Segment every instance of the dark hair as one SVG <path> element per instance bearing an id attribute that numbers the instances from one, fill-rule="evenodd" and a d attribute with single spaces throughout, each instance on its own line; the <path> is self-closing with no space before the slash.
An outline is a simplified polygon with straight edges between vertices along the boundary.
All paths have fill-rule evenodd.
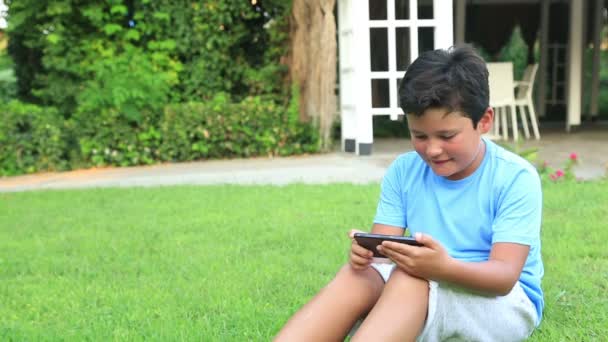
<path id="1" fill-rule="evenodd" d="M 464 116 L 472 118 L 474 128 L 489 105 L 489 96 L 488 73 L 487 67 L 483 59 L 470 46 L 451 47 L 447 50 L 440 49 L 423 53 L 409 66 L 399 86 L 399 95 L 400 105 L 404 113 L 422 116 L 427 108 L 447 108 L 449 112 L 458 111 L 463 112 Z"/>

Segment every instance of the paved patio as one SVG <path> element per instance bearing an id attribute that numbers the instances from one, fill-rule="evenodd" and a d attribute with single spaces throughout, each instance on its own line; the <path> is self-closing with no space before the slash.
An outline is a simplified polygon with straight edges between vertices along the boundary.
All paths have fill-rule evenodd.
<path id="1" fill-rule="evenodd" d="M 369 156 L 357 156 L 353 154 L 337 151 L 325 154 L 279 158 L 263 158 L 219 160 L 137 167 L 91 169 L 57 173 L 46 173 L 6 178 L 0 179 L 0 192 L 8 192 L 32 190 L 102 187 L 155 186 L 190 184 L 270 184 L 281 185 L 294 183 L 322 184 L 339 182 L 356 183 L 380 182 L 387 167 L 396 156 L 412 149 L 409 139 L 378 139 L 374 144 L 373 154 Z M 572 152 L 577 153 L 581 163 L 574 168 L 576 176 L 585 179 L 593 179 L 605 176 L 608 168 L 608 125 L 597 125 L 585 127 L 566 135 L 563 128 L 541 128 L 541 141 L 527 141 L 522 144 L 522 148 L 539 147 L 539 162 L 547 161 L 551 167 L 560 168 Z"/>
<path id="2" fill-rule="evenodd" d="M 529 148 L 538 148 L 538 163 L 545 161 L 552 167 L 556 168 L 561 167 L 569 157 L 571 153 L 576 153 L 579 158 L 580 162 L 574 169 L 576 176 L 585 179 L 593 179 L 608 176 L 608 123 L 603 124 L 585 125 L 577 129 L 567 134 L 562 126 L 540 127 L 541 140 L 521 140 L 520 150 L 525 150 Z M 406 147 L 411 150 L 409 140 L 384 139 L 374 143 L 374 153 L 384 154 L 388 157 L 396 156 L 400 148 Z M 512 142 L 507 144 L 514 146 Z"/>

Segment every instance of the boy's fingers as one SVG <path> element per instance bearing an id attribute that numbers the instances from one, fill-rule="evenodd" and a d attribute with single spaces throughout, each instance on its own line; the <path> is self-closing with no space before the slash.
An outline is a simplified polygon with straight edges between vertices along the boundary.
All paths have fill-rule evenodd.
<path id="1" fill-rule="evenodd" d="M 408 245 L 402 244 L 390 241 L 383 241 L 381 245 L 385 250 L 388 250 L 388 252 L 399 252 L 403 253 L 407 252 Z"/>
<path id="2" fill-rule="evenodd" d="M 354 234 L 357 233 L 363 233 L 363 231 L 355 229 L 351 229 L 349 232 L 349 238 L 354 239 Z"/>
<path id="3" fill-rule="evenodd" d="M 364 258 L 360 256 L 353 253 L 354 254 L 351 254 L 350 262 L 355 268 L 360 269 L 366 267 L 370 264 L 371 264 L 371 259 Z"/>
<path id="4" fill-rule="evenodd" d="M 415 236 L 416 240 L 426 246 L 432 249 L 435 249 L 437 245 L 436 241 L 429 235 L 420 233 L 416 233 Z"/>
<path id="5" fill-rule="evenodd" d="M 354 253 L 363 257 L 367 257 L 371 258 L 373 254 L 372 251 L 370 251 L 367 249 L 359 245 L 354 242 L 351 249 L 353 252 Z"/>
<path id="6" fill-rule="evenodd" d="M 363 264 L 367 263 L 368 259 L 359 255 L 352 253 L 351 256 L 351 261 L 352 261 L 357 264 Z"/>

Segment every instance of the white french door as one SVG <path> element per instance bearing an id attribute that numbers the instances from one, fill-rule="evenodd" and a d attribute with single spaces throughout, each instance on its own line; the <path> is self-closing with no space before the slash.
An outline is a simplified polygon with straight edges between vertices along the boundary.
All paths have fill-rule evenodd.
<path id="1" fill-rule="evenodd" d="M 398 104 L 398 85 L 407 68 L 422 52 L 439 48 L 447 48 L 453 44 L 453 17 L 452 0 L 340 0 L 338 4 L 340 63 L 340 99 L 342 120 L 343 146 L 345 150 L 352 150 L 360 154 L 370 154 L 373 141 L 372 115 L 389 115 L 394 121 L 403 113 Z"/>

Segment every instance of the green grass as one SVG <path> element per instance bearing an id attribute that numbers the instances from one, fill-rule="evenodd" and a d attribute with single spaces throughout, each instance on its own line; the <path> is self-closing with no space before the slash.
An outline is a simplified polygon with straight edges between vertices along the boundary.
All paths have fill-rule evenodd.
<path id="1" fill-rule="evenodd" d="M 0 340 L 128 340 L 267 341 L 277 331 L 290 315 L 321 288 L 346 260 L 349 243 L 346 234 L 350 227 L 369 228 L 379 192 L 379 185 L 338 185 L 316 186 L 295 185 L 286 187 L 252 186 L 175 187 L 8 193 L 0 194 Z M 608 259 L 606 219 L 608 215 L 608 181 L 576 184 L 546 184 L 545 189 L 545 212 L 543 230 L 543 248 L 546 270 L 543 286 L 546 293 L 546 314 L 542 325 L 532 338 L 536 341 L 583 340 L 601 339 L 608 335 L 608 288 Z"/>

